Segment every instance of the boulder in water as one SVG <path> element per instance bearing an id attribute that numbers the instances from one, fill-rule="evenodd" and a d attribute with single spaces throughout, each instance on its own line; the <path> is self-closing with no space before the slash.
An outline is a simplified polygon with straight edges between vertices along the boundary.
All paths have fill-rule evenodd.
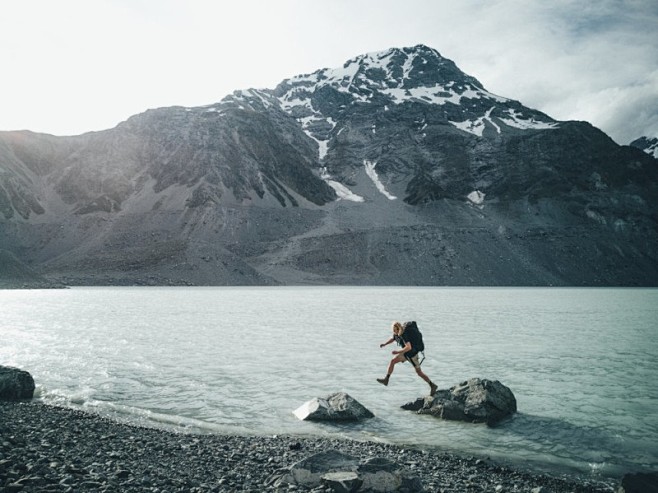
<path id="1" fill-rule="evenodd" d="M 35 388 L 35 383 L 33 377 L 26 371 L 11 367 L 0 366 L 0 400 L 11 400 L 32 399 Z"/>
<path id="2" fill-rule="evenodd" d="M 353 398 L 346 393 L 342 392 L 338 392 L 330 395 L 325 398 L 315 398 L 303 404 L 293 412 L 301 420 L 345 421 L 352 421 L 374 417 L 374 414 Z"/>
<path id="3" fill-rule="evenodd" d="M 454 386 L 450 389 L 438 391 L 433 397 L 420 398 L 401 407 L 404 409 L 416 411 L 420 414 L 430 414 L 448 420 L 456 420 L 494 425 L 517 411 L 517 405 L 515 397 L 510 389 L 498 381 L 493 381 L 486 379 L 474 378 Z"/>

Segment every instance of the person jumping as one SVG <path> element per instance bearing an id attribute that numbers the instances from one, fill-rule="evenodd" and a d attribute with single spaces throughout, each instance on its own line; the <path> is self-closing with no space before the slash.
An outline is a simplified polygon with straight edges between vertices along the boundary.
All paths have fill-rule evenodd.
<path id="1" fill-rule="evenodd" d="M 412 364 L 418 376 L 428 383 L 430 387 L 430 395 L 434 395 L 437 391 L 437 387 L 425 373 L 421 370 L 420 363 L 418 359 L 418 353 L 424 349 L 421 336 L 414 322 L 409 322 L 402 324 L 396 321 L 392 325 L 393 334 L 390 339 L 380 345 L 380 349 L 393 342 L 397 342 L 401 349 L 392 351 L 393 357 L 389 363 L 386 376 L 376 380 L 381 384 L 387 386 L 392 373 L 396 364 L 401 362 L 408 361 Z"/>

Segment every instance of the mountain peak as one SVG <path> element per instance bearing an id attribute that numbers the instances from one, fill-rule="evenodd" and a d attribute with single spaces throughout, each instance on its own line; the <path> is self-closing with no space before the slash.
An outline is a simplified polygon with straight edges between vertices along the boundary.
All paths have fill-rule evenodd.
<path id="1" fill-rule="evenodd" d="M 372 105 L 387 110 L 395 106 L 407 104 L 416 104 L 432 106 L 432 111 L 440 113 L 444 121 L 465 132 L 481 137 L 486 128 L 500 134 L 503 127 L 518 130 L 555 128 L 558 123 L 544 114 L 526 107 L 520 103 L 488 92 L 477 79 L 462 72 L 454 62 L 444 57 L 436 49 L 420 44 L 412 47 L 396 48 L 356 56 L 337 68 L 325 68 L 310 74 L 299 75 L 285 80 L 270 92 L 279 102 L 281 109 L 297 119 L 306 133 L 320 145 L 320 160 L 324 157 L 329 136 L 344 112 L 363 104 Z"/>
<path id="2" fill-rule="evenodd" d="M 483 90 L 483 85 L 476 79 L 464 73 L 450 60 L 441 56 L 438 51 L 421 44 L 413 47 L 399 48 L 391 48 L 387 50 L 362 54 L 346 61 L 342 67 L 331 69 L 327 68 L 319 70 L 311 74 L 300 75 L 287 80 L 282 84 L 314 84 L 329 85 L 341 91 L 359 95 L 358 99 L 362 101 L 368 100 L 368 94 L 376 91 L 386 93 L 398 100 L 401 95 L 395 92 L 400 89 L 408 90 L 422 88 L 441 90 L 453 87 L 475 90 Z"/>

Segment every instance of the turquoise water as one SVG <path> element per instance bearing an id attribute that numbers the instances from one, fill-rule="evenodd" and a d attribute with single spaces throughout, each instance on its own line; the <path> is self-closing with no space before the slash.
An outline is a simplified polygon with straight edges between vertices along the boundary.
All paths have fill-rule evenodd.
<path id="1" fill-rule="evenodd" d="M 603 477 L 658 468 L 658 289 L 387 288 L 321 287 L 251 288 L 84 288 L 26 291 L 0 290 L 0 363 L 30 370 L 37 383 L 37 395 L 42 401 L 110 414 L 122 420 L 203 432 L 331 435 L 415 445 L 520 462 L 528 466 Z M 379 344 L 387 339 L 392 320 L 416 320 L 423 332 L 426 348 L 425 372 L 443 389 L 472 377 L 495 379 L 510 387 L 518 400 L 519 414 L 497 427 L 449 422 L 401 410 L 399 406 L 427 393 L 427 387 L 407 365 L 399 365 L 386 389 L 374 380 L 384 375 L 392 346 L 380 350 Z M 344 390 L 375 413 L 376 418 L 354 425 L 317 424 L 298 421 L 291 412 L 309 399 Z"/>

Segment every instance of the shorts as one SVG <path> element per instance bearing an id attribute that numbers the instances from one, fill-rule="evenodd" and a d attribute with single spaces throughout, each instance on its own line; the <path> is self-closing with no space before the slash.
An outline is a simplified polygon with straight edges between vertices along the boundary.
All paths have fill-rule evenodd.
<path id="1" fill-rule="evenodd" d="M 420 366 L 419 358 L 418 357 L 418 353 L 416 353 L 412 356 L 408 356 L 407 354 L 403 355 L 405 356 L 405 360 L 409 361 L 414 367 L 415 368 L 419 368 Z"/>

